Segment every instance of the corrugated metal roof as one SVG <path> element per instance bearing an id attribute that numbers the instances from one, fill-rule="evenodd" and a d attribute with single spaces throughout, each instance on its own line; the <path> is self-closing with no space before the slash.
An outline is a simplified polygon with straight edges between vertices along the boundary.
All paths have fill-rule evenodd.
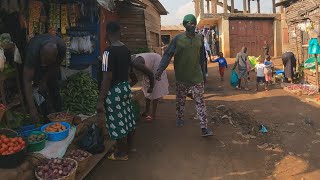
<path id="1" fill-rule="evenodd" d="M 161 2 L 158 1 L 160 0 L 149 0 L 150 2 L 154 4 L 157 9 L 157 10 L 160 14 L 161 15 L 167 15 L 168 13 L 168 12 L 165 8 L 161 3 Z"/>
<path id="2" fill-rule="evenodd" d="M 185 31 L 185 30 L 184 26 L 180 25 L 167 25 L 165 26 L 161 26 L 161 30 L 163 30 L 164 32 L 164 30 L 168 31 L 172 30 L 173 32 L 173 30 L 178 31 Z"/>

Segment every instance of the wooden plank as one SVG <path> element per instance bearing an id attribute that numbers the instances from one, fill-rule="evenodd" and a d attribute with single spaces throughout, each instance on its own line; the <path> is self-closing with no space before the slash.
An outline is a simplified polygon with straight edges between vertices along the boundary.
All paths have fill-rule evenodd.
<path id="1" fill-rule="evenodd" d="M 115 141 L 111 141 L 109 140 L 105 142 L 105 151 L 103 153 L 94 155 L 89 162 L 88 161 L 87 168 L 85 170 L 80 173 L 76 175 L 76 179 L 79 180 L 81 180 L 85 178 L 94 168 L 102 159 L 104 159 L 105 156 L 110 148 L 113 146 L 114 142 Z"/>

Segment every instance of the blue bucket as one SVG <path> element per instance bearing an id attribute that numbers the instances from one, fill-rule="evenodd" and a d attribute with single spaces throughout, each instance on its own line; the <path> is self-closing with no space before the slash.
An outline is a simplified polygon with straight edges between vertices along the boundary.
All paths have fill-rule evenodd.
<path id="1" fill-rule="evenodd" d="M 26 125 L 28 126 L 23 126 L 22 128 L 17 131 L 19 135 L 23 137 L 27 137 L 34 131 L 40 131 L 41 129 L 41 127 L 36 128 L 36 126 L 34 125 Z"/>
<path id="2" fill-rule="evenodd" d="M 69 123 L 63 122 L 58 122 L 67 128 L 64 131 L 60 132 L 47 132 L 46 133 L 45 128 L 51 125 L 56 123 L 55 121 L 54 123 L 50 123 L 45 125 L 41 127 L 41 131 L 45 132 L 48 136 L 48 141 L 61 141 L 67 138 L 69 134 L 69 131 L 71 127 Z"/>

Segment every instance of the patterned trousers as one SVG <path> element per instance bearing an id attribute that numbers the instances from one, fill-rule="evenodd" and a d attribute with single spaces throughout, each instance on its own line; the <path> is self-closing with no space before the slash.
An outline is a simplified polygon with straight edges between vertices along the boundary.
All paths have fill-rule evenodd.
<path id="1" fill-rule="evenodd" d="M 207 121 L 206 107 L 203 94 L 204 94 L 204 83 L 196 84 L 198 85 L 188 86 L 187 85 L 180 83 L 176 83 L 176 115 L 178 120 L 182 120 L 184 119 L 184 115 L 186 99 L 188 92 L 192 92 L 193 98 L 196 104 L 196 109 L 198 117 L 200 121 L 200 127 L 203 128 L 207 128 L 207 124 L 208 120 Z"/>

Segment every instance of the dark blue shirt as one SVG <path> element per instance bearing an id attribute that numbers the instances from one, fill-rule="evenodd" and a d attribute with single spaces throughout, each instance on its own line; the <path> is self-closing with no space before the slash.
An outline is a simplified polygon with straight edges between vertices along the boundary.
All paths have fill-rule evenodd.
<path id="1" fill-rule="evenodd" d="M 218 58 L 212 62 L 218 62 L 219 63 L 219 67 L 226 67 L 227 69 L 228 65 L 227 62 L 225 58 Z"/>

